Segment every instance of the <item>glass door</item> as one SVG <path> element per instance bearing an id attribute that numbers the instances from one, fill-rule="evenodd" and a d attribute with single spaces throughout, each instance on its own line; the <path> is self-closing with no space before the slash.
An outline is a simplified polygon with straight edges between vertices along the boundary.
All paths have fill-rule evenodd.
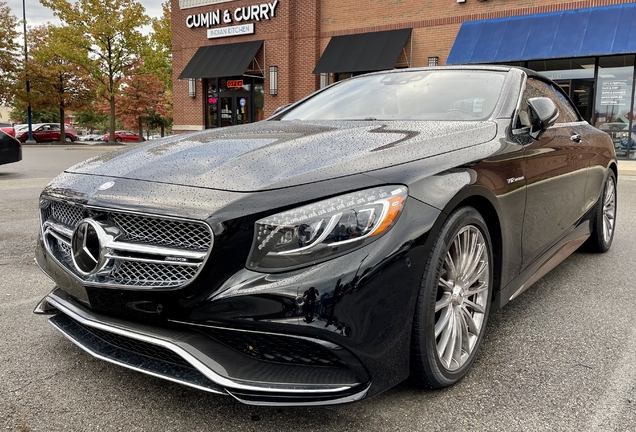
<path id="1" fill-rule="evenodd" d="M 592 122 L 592 117 L 593 108 L 592 104 L 594 92 L 594 80 L 571 80 L 570 97 L 585 121 Z"/>
<path id="2" fill-rule="evenodd" d="M 206 128 L 212 128 L 246 124 L 264 119 L 263 79 L 258 77 L 251 77 L 240 76 L 236 77 L 212 78 L 206 80 L 207 92 L 205 123 Z"/>
<path id="3" fill-rule="evenodd" d="M 221 127 L 230 126 L 235 125 L 234 112 L 234 105 L 233 107 L 234 99 L 232 96 L 223 96 L 219 98 L 219 102 L 221 114 Z"/>
<path id="4" fill-rule="evenodd" d="M 250 106 L 251 101 L 250 92 L 242 93 L 238 93 L 226 94 L 222 94 L 218 100 L 221 114 L 221 127 L 245 124 L 252 122 Z"/>
<path id="5" fill-rule="evenodd" d="M 594 92 L 594 79 L 573 79 L 571 80 L 554 80 L 558 85 L 564 89 L 578 110 L 584 120 L 591 122 L 592 108 L 592 103 Z"/>
<path id="6" fill-rule="evenodd" d="M 247 92 L 243 93 L 238 93 L 233 96 L 234 100 L 234 104 L 235 124 L 246 124 L 251 122 L 250 113 L 250 94 Z"/>

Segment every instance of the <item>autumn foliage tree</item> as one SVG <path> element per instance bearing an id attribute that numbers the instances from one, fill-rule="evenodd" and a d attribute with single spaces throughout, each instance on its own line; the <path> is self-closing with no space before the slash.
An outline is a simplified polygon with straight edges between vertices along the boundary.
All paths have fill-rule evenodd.
<path id="1" fill-rule="evenodd" d="M 19 45 L 15 42 L 18 35 L 16 29 L 18 22 L 17 18 L 11 14 L 11 11 L 6 2 L 0 2 L 0 104 L 5 104 L 12 101 L 15 89 L 18 84 L 17 80 L 19 69 L 22 64 L 19 54 L 20 52 Z"/>
<path id="2" fill-rule="evenodd" d="M 144 68 L 163 82 L 166 88 L 170 90 L 172 87 L 172 44 L 171 21 L 171 7 L 170 2 L 162 3 L 163 15 L 157 18 L 152 18 L 151 25 L 153 30 L 148 36 L 147 50 L 143 54 Z"/>
<path id="3" fill-rule="evenodd" d="M 70 44 L 66 33 L 66 29 L 47 24 L 30 29 L 28 34 L 30 46 L 29 60 L 27 68 L 31 85 L 30 100 L 33 107 L 37 109 L 58 111 L 62 141 L 65 141 L 65 133 L 64 122 L 66 110 L 80 110 L 88 106 L 94 98 L 96 86 L 93 79 L 80 65 L 68 60 L 69 52 L 78 49 Z"/>
<path id="4" fill-rule="evenodd" d="M 126 77 L 122 82 L 119 93 L 115 99 L 115 107 L 116 115 L 126 127 L 138 130 L 139 140 L 143 140 L 143 130 L 144 122 L 155 116 L 165 117 L 168 112 L 167 106 L 168 102 L 166 95 L 165 86 L 162 81 L 152 74 L 148 73 L 139 65 L 132 70 L 130 76 Z"/>
<path id="5" fill-rule="evenodd" d="M 97 82 L 99 94 L 105 96 L 108 102 L 110 119 L 110 139 L 114 140 L 115 124 L 115 99 L 126 76 L 137 61 L 138 56 L 144 51 L 146 40 L 140 32 L 141 27 L 149 22 L 143 6 L 135 0 L 40 0 L 44 6 L 50 8 L 68 29 L 67 35 L 69 43 L 78 49 L 69 53 L 69 59 L 84 68 L 91 77 Z"/>
<path id="6" fill-rule="evenodd" d="M 153 18 L 151 22 L 153 31 L 149 34 L 147 48 L 143 55 L 143 61 L 144 69 L 163 82 L 165 89 L 163 109 L 158 111 L 151 109 L 148 110 L 149 114 L 145 122 L 149 128 L 160 128 L 162 138 L 166 128 L 172 124 L 173 103 L 172 94 L 172 43 L 171 20 L 171 6 L 170 2 L 162 3 L 163 12 L 161 17 Z"/>

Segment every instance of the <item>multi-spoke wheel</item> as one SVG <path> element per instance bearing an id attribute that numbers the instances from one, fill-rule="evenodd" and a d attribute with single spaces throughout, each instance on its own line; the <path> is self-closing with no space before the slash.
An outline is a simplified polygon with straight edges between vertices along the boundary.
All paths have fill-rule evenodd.
<path id="1" fill-rule="evenodd" d="M 482 217 L 473 207 L 463 207 L 452 213 L 439 232 L 426 267 L 417 303 L 413 334 L 413 378 L 429 387 L 439 388 L 454 384 L 466 374 L 472 363 L 484 332 L 490 306 L 493 274 L 492 249 L 488 229 Z"/>
<path id="2" fill-rule="evenodd" d="M 611 169 L 606 178 L 603 189 L 598 201 L 592 226 L 591 235 L 588 241 L 589 248 L 597 252 L 606 252 L 610 247 L 614 238 L 616 215 L 617 202 L 616 183 L 616 177 Z"/>

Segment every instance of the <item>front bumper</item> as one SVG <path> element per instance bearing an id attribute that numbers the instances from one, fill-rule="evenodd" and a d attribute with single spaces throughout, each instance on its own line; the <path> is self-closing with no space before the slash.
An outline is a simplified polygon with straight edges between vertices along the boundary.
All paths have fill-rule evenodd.
<path id="1" fill-rule="evenodd" d="M 60 264 L 45 246 L 41 235 L 36 252 L 36 262 L 59 288 L 44 299 L 35 311 L 57 313 L 50 322 L 66 336 L 92 355 L 123 366 L 215 393 L 229 394 L 246 403 L 270 405 L 321 405 L 350 402 L 378 393 L 408 378 L 412 321 L 416 298 L 429 246 L 428 235 L 441 211 L 410 198 L 398 222 L 389 233 L 370 244 L 340 257 L 299 270 L 270 275 L 246 270 L 244 265 L 253 235 L 254 218 L 260 217 L 254 203 L 264 205 L 281 194 L 267 192 L 241 197 L 223 192 L 202 190 L 208 195 L 198 212 L 194 200 L 180 210 L 172 207 L 159 213 L 201 220 L 211 202 L 221 206 L 205 221 L 214 231 L 214 246 L 200 274 L 187 286 L 163 289 L 136 287 L 125 288 L 86 283 Z M 107 202 L 94 195 L 89 200 L 81 190 L 97 188 L 108 178 L 67 175 L 66 187 L 77 191 L 78 201 L 99 208 L 120 208 L 126 212 L 125 202 L 111 202 L 122 195 L 115 189 L 136 185 L 117 179 Z M 151 195 L 167 201 L 147 204 L 144 214 L 159 214 L 153 206 L 162 207 L 179 202 L 174 195 L 189 197 L 187 188 L 159 185 L 152 185 L 158 192 Z M 145 203 L 148 198 L 135 196 L 127 201 Z M 245 207 L 254 213 L 244 217 Z M 305 352 L 313 352 L 305 364 Z M 242 204 L 224 204 L 233 199 Z M 54 196 L 60 189 L 50 189 Z"/>
<path id="2" fill-rule="evenodd" d="M 44 298 L 36 309 L 54 314 L 48 321 L 71 341 L 90 354 L 103 360 L 141 372 L 202 390 L 220 394 L 228 394 L 245 403 L 256 405 L 322 405 L 352 402 L 364 398 L 368 391 L 370 383 L 360 382 L 349 368 L 337 367 L 265 364 L 258 360 L 249 358 L 199 332 L 184 328 L 164 328 L 120 320 L 90 311 L 74 300 L 63 291 L 56 289 Z M 335 345 L 328 344 L 326 348 L 339 349 Z"/>

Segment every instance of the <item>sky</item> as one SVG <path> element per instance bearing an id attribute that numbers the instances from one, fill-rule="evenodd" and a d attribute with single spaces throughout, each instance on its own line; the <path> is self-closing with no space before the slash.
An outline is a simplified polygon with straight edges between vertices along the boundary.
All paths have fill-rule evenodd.
<path id="1" fill-rule="evenodd" d="M 33 26 L 50 22 L 59 24 L 59 20 L 54 16 L 51 10 L 41 5 L 39 0 L 24 0 L 26 5 L 26 14 L 27 26 Z M 162 15 L 162 11 L 161 0 L 137 0 L 146 8 L 146 14 L 151 17 L 158 17 Z M 23 13 L 22 4 L 22 0 L 2 0 L 5 1 L 11 10 L 12 14 L 22 20 Z M 20 29 L 22 29 L 22 24 L 20 21 Z"/>

